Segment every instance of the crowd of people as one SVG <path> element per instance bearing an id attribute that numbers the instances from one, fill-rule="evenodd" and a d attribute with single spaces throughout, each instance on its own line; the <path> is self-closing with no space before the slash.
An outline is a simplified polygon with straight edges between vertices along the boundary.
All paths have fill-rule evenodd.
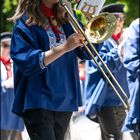
<path id="1" fill-rule="evenodd" d="M 126 30 L 124 30 L 124 25 L 126 14 L 124 11 L 125 4 L 113 4 L 105 5 L 100 12 L 108 12 L 113 14 L 116 18 L 117 25 L 115 30 L 111 37 L 103 42 L 98 44 L 94 44 L 99 54 L 127 95 L 129 101 L 122 97 L 126 101 L 130 103 L 130 107 L 127 113 L 126 112 L 123 104 L 116 94 L 91 57 L 83 46 L 83 42 L 85 39 L 81 33 L 75 33 L 72 27 L 69 23 L 66 13 L 59 0 L 19 0 L 16 12 L 9 20 L 15 22 L 12 33 L 6 32 L 1 34 L 1 58 L 0 56 L 1 64 L 1 140 L 22 140 L 22 132 L 25 126 L 31 140 L 67 140 L 66 134 L 69 134 L 69 125 L 70 123 L 78 113 L 75 112 L 79 110 L 80 114 L 84 115 L 89 119 L 99 124 L 101 132 L 101 136 L 102 140 L 122 140 L 123 132 L 127 131 L 131 133 L 133 140 L 138 140 L 140 137 L 140 130 L 139 125 L 140 121 L 139 102 L 139 93 L 140 57 L 140 42 L 139 31 L 140 27 L 139 18 L 134 20 Z M 113 83 L 118 91 L 120 90 L 110 76 L 96 55 L 95 53 L 95 58 Z M 75 15 L 69 2 L 66 2 L 67 5 L 75 17 Z"/>

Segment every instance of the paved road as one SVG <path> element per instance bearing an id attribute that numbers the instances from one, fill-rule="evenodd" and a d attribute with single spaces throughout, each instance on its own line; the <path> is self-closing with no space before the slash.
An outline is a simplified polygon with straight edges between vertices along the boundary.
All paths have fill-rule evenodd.
<path id="1" fill-rule="evenodd" d="M 75 119 L 75 121 L 71 123 L 70 131 L 71 137 L 71 139 L 67 138 L 66 140 L 102 140 L 101 138 L 101 134 L 99 124 L 91 121 L 86 117 L 84 116 L 79 116 L 79 117 Z M 124 133 L 123 136 L 123 140 L 134 140 L 131 137 L 129 133 Z"/>
<path id="2" fill-rule="evenodd" d="M 71 126 L 71 139 L 74 140 L 101 140 L 101 137 L 100 128 L 98 124 L 91 121 L 87 118 L 84 116 L 78 116 L 80 117 L 76 118 L 74 122 Z"/>

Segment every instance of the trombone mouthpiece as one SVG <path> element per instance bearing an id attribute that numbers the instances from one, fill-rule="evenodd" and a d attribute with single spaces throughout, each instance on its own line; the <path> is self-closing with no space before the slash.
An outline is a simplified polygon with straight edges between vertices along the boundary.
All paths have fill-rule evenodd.
<path id="1" fill-rule="evenodd" d="M 60 0 L 60 3 L 64 6 L 66 4 L 65 0 Z"/>

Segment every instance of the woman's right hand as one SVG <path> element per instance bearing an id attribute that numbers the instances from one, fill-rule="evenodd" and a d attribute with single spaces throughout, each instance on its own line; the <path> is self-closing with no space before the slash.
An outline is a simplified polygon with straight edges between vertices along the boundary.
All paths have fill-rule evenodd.
<path id="1" fill-rule="evenodd" d="M 70 36 L 68 38 L 64 44 L 60 45 L 49 50 L 45 52 L 44 62 L 45 66 L 49 65 L 51 63 L 67 52 L 71 51 L 78 47 L 83 45 L 82 43 L 84 40 L 85 39 L 82 34 L 76 33 L 75 33 Z"/>
<path id="2" fill-rule="evenodd" d="M 68 52 L 73 50 L 78 47 L 83 45 L 83 43 L 82 43 L 85 39 L 83 35 L 79 33 L 74 33 L 70 36 L 69 36 L 65 43 L 63 47 L 64 47 L 65 52 Z"/>

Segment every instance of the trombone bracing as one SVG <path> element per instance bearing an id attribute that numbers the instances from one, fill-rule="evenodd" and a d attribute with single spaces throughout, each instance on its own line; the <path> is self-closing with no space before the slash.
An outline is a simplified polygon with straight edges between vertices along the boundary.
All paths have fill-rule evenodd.
<path id="1" fill-rule="evenodd" d="M 71 25 L 75 32 L 80 32 L 85 38 L 85 39 L 89 45 L 89 46 L 88 47 L 84 41 L 83 44 L 85 48 L 89 54 L 90 56 L 94 61 L 104 76 L 109 83 L 112 88 L 123 104 L 126 112 L 127 111 L 128 111 L 130 107 L 129 102 L 129 100 L 126 94 L 114 76 L 105 63 L 102 59 L 89 38 L 85 33 L 85 32 L 81 27 L 74 16 L 73 15 L 69 9 L 65 1 L 66 0 L 60 0 L 60 1 L 62 5 L 66 11 L 68 15 L 70 21 L 69 21 Z M 99 27 L 101 29 L 103 26 L 107 24 L 105 16 L 110 16 L 108 17 L 116 21 L 116 19 L 113 14 L 107 13 L 103 13 L 98 16 L 97 17 L 96 19 L 91 22 L 88 23 L 90 23 L 90 27 L 88 28 L 92 28 L 91 31 L 87 32 L 90 35 L 88 36 L 92 35 L 96 37 L 94 33 L 100 34 L 98 32 Z M 106 69 L 110 76 L 118 87 L 119 89 L 122 93 L 126 99 L 126 103 L 124 100 L 121 96 L 119 92 L 118 92 L 113 84 L 107 75 L 104 71 L 103 69 L 99 64 L 95 58 L 95 57 L 89 48 L 90 45 L 91 48 L 93 52 L 94 50 L 94 52 L 101 62 Z M 106 37 L 105 37 L 101 40 L 99 40 L 100 35 L 96 38 L 94 43 L 98 43 L 107 39 L 109 37 L 106 33 Z M 111 35 L 113 33 L 116 26 L 116 23 L 114 22 L 115 23 L 112 28 L 114 30 L 110 31 Z M 103 21 L 104 19 L 103 25 L 101 25 L 97 26 L 98 21 Z"/>

